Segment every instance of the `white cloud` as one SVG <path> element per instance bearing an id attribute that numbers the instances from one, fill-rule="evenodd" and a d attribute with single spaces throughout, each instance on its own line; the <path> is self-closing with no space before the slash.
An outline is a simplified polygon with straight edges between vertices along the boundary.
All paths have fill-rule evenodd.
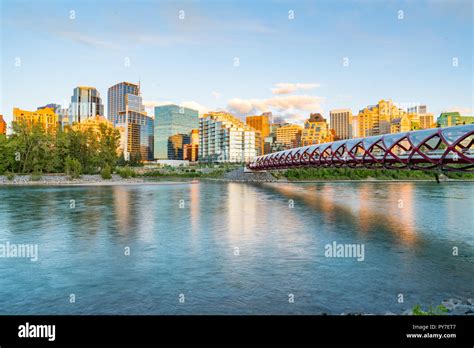
<path id="1" fill-rule="evenodd" d="M 221 95 L 219 92 L 215 91 L 214 90 L 211 94 L 215 99 L 219 99 Z"/>
<path id="2" fill-rule="evenodd" d="M 242 116 L 270 111 L 274 112 L 277 116 L 283 116 L 287 121 L 299 123 L 303 120 L 309 117 L 309 113 L 314 112 L 322 112 L 322 104 L 326 98 L 316 96 L 302 95 L 292 95 L 290 96 L 278 96 L 265 99 L 245 99 L 235 98 L 228 101 L 228 109 L 232 112 L 236 113 Z"/>
<path id="3" fill-rule="evenodd" d="M 97 48 L 113 50 L 116 50 L 120 48 L 119 46 L 111 41 L 103 40 L 99 38 L 94 36 L 72 31 L 51 31 L 50 33 L 64 39 L 78 43 Z"/>
<path id="4" fill-rule="evenodd" d="M 198 110 L 200 115 L 201 115 L 208 112 L 210 109 L 207 107 L 195 101 L 186 101 L 179 104 L 185 107 L 190 108 L 196 110 Z"/>
<path id="5" fill-rule="evenodd" d="M 317 83 L 277 83 L 275 88 L 272 88 L 271 90 L 273 94 L 288 94 L 293 93 L 300 90 L 308 90 L 320 87 L 321 85 Z"/>
<path id="6" fill-rule="evenodd" d="M 147 111 L 148 112 L 152 114 L 154 113 L 154 107 L 157 106 L 168 105 L 172 104 L 181 106 L 193 109 L 199 111 L 200 116 L 201 115 L 209 111 L 211 109 L 195 101 L 184 101 L 180 103 L 171 101 L 143 101 L 143 105 Z"/>
<path id="7" fill-rule="evenodd" d="M 468 116 L 472 115 L 472 109 L 468 107 L 464 107 L 454 106 L 447 109 L 446 112 L 458 112 L 462 115 L 460 116 Z"/>

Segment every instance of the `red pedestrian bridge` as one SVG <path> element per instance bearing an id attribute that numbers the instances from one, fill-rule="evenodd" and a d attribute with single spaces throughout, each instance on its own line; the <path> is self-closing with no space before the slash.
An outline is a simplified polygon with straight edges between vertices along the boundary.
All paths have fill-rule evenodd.
<path id="1" fill-rule="evenodd" d="M 247 168 L 253 171 L 282 169 L 303 167 L 328 168 L 354 168 L 387 169 L 432 170 L 468 172 L 474 172 L 474 124 L 442 128 L 437 128 L 351 139 L 312 145 L 290 149 L 256 157 L 253 161 L 247 164 Z"/>

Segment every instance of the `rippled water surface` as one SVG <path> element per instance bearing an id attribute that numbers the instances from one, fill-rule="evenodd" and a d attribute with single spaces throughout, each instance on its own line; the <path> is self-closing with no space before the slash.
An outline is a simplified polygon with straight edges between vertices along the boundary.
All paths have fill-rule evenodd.
<path id="1" fill-rule="evenodd" d="M 0 244 L 38 244 L 38 262 L 23 258 L 0 258 L 0 313 L 6 314 L 304 314 L 362 312 L 371 313 L 400 312 L 417 304 L 439 304 L 445 297 L 473 298 L 474 280 L 474 185 L 463 183 L 330 183 L 248 184 L 209 182 L 184 182 L 175 184 L 93 187 L 0 187 Z M 352 258 L 329 258 L 325 256 L 325 246 L 332 242 L 364 245 L 364 262 Z M 403 294 L 405 303 L 397 303 L 397 294 Z M 69 303 L 71 293 L 75 295 L 75 303 Z M 459 250 L 459 256 L 453 256 L 454 246 Z M 294 295 L 294 303 L 289 302 L 289 293 Z"/>

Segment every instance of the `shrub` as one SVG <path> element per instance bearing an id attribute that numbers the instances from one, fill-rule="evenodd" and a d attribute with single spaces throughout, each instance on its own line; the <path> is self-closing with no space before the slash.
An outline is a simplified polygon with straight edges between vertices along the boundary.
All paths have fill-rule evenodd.
<path id="1" fill-rule="evenodd" d="M 412 309 L 413 315 L 423 316 L 430 315 L 444 315 L 448 312 L 447 308 L 443 305 L 439 305 L 433 308 L 430 304 L 428 311 L 423 311 L 420 304 L 417 305 L 415 305 Z"/>
<path id="2" fill-rule="evenodd" d="M 10 181 L 13 181 L 15 177 L 15 173 L 8 171 L 6 171 L 5 174 L 6 178 Z"/>
<path id="3" fill-rule="evenodd" d="M 107 163 L 103 169 L 102 168 L 101 175 L 102 179 L 106 180 L 110 180 L 112 177 L 112 170 L 111 168 Z"/>
<path id="4" fill-rule="evenodd" d="M 82 171 L 82 167 L 80 162 L 77 159 L 68 157 L 66 158 L 65 167 L 65 173 L 74 179 L 80 177 Z"/>
<path id="5" fill-rule="evenodd" d="M 117 169 L 117 174 L 118 174 L 123 178 L 137 177 L 136 176 L 136 174 L 134 170 L 127 166 L 126 167 L 120 168 Z"/>
<path id="6" fill-rule="evenodd" d="M 42 173 L 40 171 L 36 171 L 36 170 L 31 174 L 30 179 L 32 181 L 40 181 L 42 178 Z"/>

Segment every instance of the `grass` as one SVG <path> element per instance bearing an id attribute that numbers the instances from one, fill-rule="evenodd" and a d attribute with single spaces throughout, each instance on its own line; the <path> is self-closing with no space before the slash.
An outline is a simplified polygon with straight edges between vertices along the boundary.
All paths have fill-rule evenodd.
<path id="1" fill-rule="evenodd" d="M 399 170 L 377 169 L 378 170 L 364 169 L 336 168 L 299 168 L 297 169 L 289 169 L 285 171 L 280 171 L 273 174 L 278 178 L 284 177 L 290 180 L 364 180 L 371 178 L 381 180 L 435 180 L 435 172 L 431 172 L 415 170 Z M 442 173 L 450 179 L 455 179 L 474 180 L 474 174 L 462 173 Z"/>
<path id="2" fill-rule="evenodd" d="M 446 315 L 448 311 L 448 309 L 443 305 L 439 305 L 435 307 L 429 306 L 428 311 L 423 311 L 421 305 L 417 304 L 412 309 L 413 315 L 421 316 L 434 315 Z"/>

